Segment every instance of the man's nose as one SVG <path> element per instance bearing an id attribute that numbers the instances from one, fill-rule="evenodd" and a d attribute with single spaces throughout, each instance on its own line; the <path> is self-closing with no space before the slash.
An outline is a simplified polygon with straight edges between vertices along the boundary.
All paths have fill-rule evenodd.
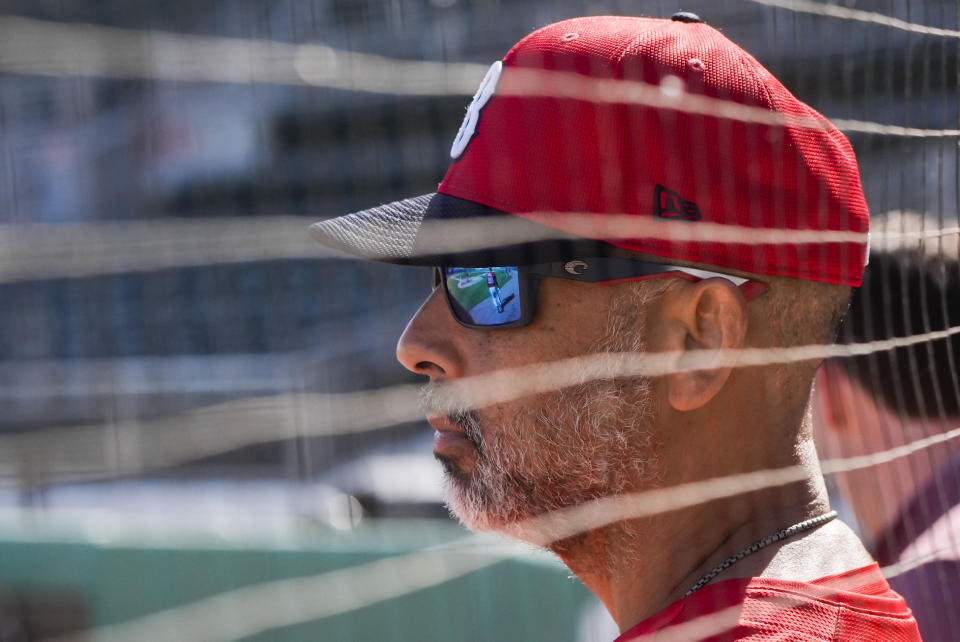
<path id="1" fill-rule="evenodd" d="M 464 329 L 455 322 L 446 304 L 442 290 L 438 288 L 426 300 L 410 321 L 400 338 L 397 347 L 397 358 L 404 367 L 413 372 L 429 376 L 433 380 L 455 378 L 461 376 L 461 356 L 453 339 L 457 332 Z"/>

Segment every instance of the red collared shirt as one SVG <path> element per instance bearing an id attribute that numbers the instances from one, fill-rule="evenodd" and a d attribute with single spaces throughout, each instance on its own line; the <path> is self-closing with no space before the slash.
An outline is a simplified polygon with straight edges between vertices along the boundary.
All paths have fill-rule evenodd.
<path id="1" fill-rule="evenodd" d="M 871 640 L 889 642 L 921 640 L 915 619 L 903 599 L 891 589 L 876 563 L 865 567 L 807 582 L 765 578 L 738 578 L 711 584 L 676 602 L 622 634 L 615 642 L 647 640 L 659 642 L 700 640 L 714 642 L 733 640 L 747 640 L 758 642 L 814 640 L 819 641 Z"/>

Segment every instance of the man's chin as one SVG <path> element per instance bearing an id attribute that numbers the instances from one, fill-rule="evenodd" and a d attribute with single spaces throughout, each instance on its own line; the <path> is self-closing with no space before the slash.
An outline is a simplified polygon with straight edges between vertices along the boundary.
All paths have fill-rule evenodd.
<path id="1" fill-rule="evenodd" d="M 455 461 L 443 457 L 437 456 L 444 469 L 444 500 L 449 513 L 469 530 L 487 532 L 501 532 L 505 524 L 509 522 L 502 513 L 502 505 L 499 511 L 491 507 L 492 502 L 487 492 L 477 488 L 474 476 L 460 468 Z"/>
<path id="2" fill-rule="evenodd" d="M 512 510 L 474 487 L 475 480 L 454 465 L 448 468 L 445 462 L 445 501 L 448 511 L 466 528 L 472 531 L 493 533 L 530 544 L 547 547 L 557 538 L 558 534 L 551 529 L 544 531 L 544 525 L 555 526 L 554 520 L 539 518 L 524 511 L 529 507 L 515 503 Z"/>
<path id="3" fill-rule="evenodd" d="M 535 508 L 528 493 L 498 500 L 489 489 L 477 489 L 475 477 L 452 465 L 446 470 L 444 494 L 445 503 L 451 515 L 460 521 L 463 526 L 473 531 L 489 532 L 537 546 L 553 550 L 577 543 L 585 532 L 621 520 L 614 519 L 595 524 L 596 512 L 611 497 L 604 492 L 584 493 L 580 500 L 552 508 Z"/>
<path id="4" fill-rule="evenodd" d="M 519 519 L 504 519 L 502 515 L 475 510 L 465 510 L 462 504 L 448 499 L 447 507 L 451 515 L 457 519 L 464 527 L 472 531 L 491 533 L 517 541 L 552 550 L 557 542 L 568 540 L 572 541 L 578 538 L 579 534 L 571 536 L 569 530 L 555 520 L 545 520 L 535 517 Z"/>
<path id="5" fill-rule="evenodd" d="M 453 485 L 461 489 L 469 488 L 471 480 L 470 474 L 463 469 L 457 459 L 446 455 L 440 454 L 435 452 L 434 457 L 441 465 L 443 469 L 446 482 L 448 487 Z"/>

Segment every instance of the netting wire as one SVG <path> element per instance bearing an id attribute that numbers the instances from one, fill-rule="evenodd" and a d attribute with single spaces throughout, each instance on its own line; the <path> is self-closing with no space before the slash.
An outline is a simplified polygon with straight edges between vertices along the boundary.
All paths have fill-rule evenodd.
<path id="1" fill-rule="evenodd" d="M 248 25 L 250 37 L 232 39 L 57 22 L 10 16 L 0 18 L 0 69 L 11 74 L 245 84 L 256 97 L 259 84 L 301 85 L 392 95 L 471 95 L 486 65 L 406 60 L 340 50 L 324 45 L 295 45 L 258 39 L 256 24 Z M 13 482 L 28 469 L 49 485 L 77 479 L 118 478 L 171 467 L 258 443 L 369 432 L 419 419 L 414 386 L 403 384 L 345 393 L 302 393 L 233 400 L 156 418 L 136 418 L 99 424 L 42 427 L 0 436 L 3 478 Z M 4 254 L 0 282 L 11 283 L 257 261 L 312 259 L 322 255 L 303 232 L 310 216 L 272 216 L 236 219 L 164 220 L 124 223 L 11 227 L 3 231 Z M 415 553 L 321 575 L 243 588 L 139 620 L 96 631 L 96 639 L 175 639 L 188 629 L 193 639 L 229 640 L 351 611 L 446 581 L 524 552 L 484 543 Z M 538 366 L 536 379 L 526 371 L 498 371 L 481 380 L 465 380 L 462 391 L 495 391 L 470 402 L 476 408 L 597 378 L 662 374 L 728 363 L 737 367 L 878 353 L 914 345 L 926 349 L 935 340 L 951 341 L 960 328 L 934 329 L 920 291 L 923 324 L 909 336 L 841 346 L 814 346 L 700 355 L 700 360 L 679 364 L 670 356 L 628 355 Z M 908 3 L 906 20 L 897 18 L 891 2 L 886 14 L 800 0 L 750 0 L 756 4 L 838 20 L 847 20 L 907 34 L 905 94 L 895 95 L 892 73 L 886 78 L 885 97 L 892 117 L 882 122 L 837 117 L 834 122 L 844 132 L 900 138 L 902 156 L 909 156 L 909 140 L 956 138 L 960 129 L 930 127 L 930 38 L 960 39 L 960 32 L 913 22 Z M 648 515 L 797 479 L 797 469 L 765 470 L 741 478 L 713 479 L 692 488 L 668 488 L 591 507 L 584 515 L 550 515 L 574 532 L 626 516 Z M 939 445 L 956 443 L 960 428 L 950 426 L 941 399 L 936 412 L 940 425 L 928 422 L 926 435 L 900 447 L 887 444 L 868 455 L 822 462 L 826 475 L 875 466 Z M 940 256 L 959 230 L 946 221 L 943 189 L 937 191 L 937 225 L 917 232 L 903 229 L 875 236 L 892 243 L 920 238 L 937 243 Z M 569 89 L 580 98 L 607 95 L 610 101 L 634 100 L 664 106 L 660 88 L 624 85 L 605 87 L 590 83 Z M 923 75 L 919 97 L 910 96 L 914 36 L 921 38 Z M 899 210 L 910 210 L 906 172 L 898 172 L 886 156 L 887 185 L 899 181 Z M 894 101 L 912 99 L 919 104 L 919 119 L 894 126 Z M 104 439 L 138 443 L 131 461 L 111 460 Z M 726 628 L 731 612 L 690 624 L 699 633 Z M 769 243 L 778 240 L 736 230 L 725 230 L 740 242 Z M 920 379 L 912 352 L 909 369 L 898 387 L 917 387 Z M 937 144 L 937 185 L 945 185 L 945 145 Z M 726 117 L 746 121 L 768 117 L 748 110 L 732 110 Z M 889 578 L 909 570 L 923 559 L 884 568 Z M 948 87 L 947 47 L 941 47 L 941 87 Z M 960 396 L 956 366 L 950 351 L 951 393 Z M 638 233 L 634 222 L 611 221 L 611 227 L 626 224 L 623 237 Z M 807 242 L 801 233 L 786 233 L 780 243 Z M 885 51 L 892 70 L 894 45 L 888 32 Z M 222 613 L 248 614 L 223 627 Z M 708 111 L 716 105 L 688 105 L 669 108 Z M 471 237 L 453 229 L 440 239 Z M 927 193 L 921 189 L 920 212 L 927 212 Z M 927 176 L 926 151 L 921 156 L 921 177 Z M 960 203 L 960 178 L 954 175 L 955 197 Z M 690 639 L 691 630 L 681 630 L 677 639 Z M 903 301 L 904 316 L 916 301 Z M 317 419 L 290 422 L 291 416 Z M 951 108 L 945 92 L 942 110 Z M 112 385 L 124 386 L 122 373 Z"/>

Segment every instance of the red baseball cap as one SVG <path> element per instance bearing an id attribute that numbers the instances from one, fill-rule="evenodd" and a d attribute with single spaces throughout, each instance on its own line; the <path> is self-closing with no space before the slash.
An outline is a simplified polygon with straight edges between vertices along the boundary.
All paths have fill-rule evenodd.
<path id="1" fill-rule="evenodd" d="M 525 37 L 489 70 L 471 104 L 451 149 L 451 164 L 436 193 L 411 198 L 314 224 L 310 230 L 318 242 L 368 258 L 400 263 L 431 265 L 517 264 L 559 259 L 588 251 L 595 255 L 613 247 L 760 275 L 774 275 L 859 286 L 867 255 L 869 218 L 854 153 L 846 137 L 823 116 L 799 100 L 750 55 L 693 14 L 679 13 L 668 19 L 608 16 L 578 18 L 551 24 Z"/>

